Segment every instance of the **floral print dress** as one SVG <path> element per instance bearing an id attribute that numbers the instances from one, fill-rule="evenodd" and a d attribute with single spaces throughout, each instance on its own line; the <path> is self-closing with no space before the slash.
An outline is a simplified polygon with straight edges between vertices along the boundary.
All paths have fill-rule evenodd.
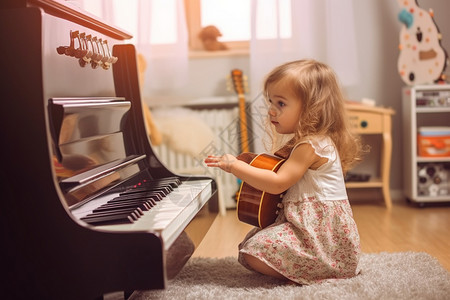
<path id="1" fill-rule="evenodd" d="M 358 272 L 357 268 L 360 254 L 360 242 L 357 228 L 347 196 L 340 160 L 336 149 L 331 139 L 327 137 L 318 137 L 301 143 L 311 143 L 317 155 L 328 158 L 327 162 L 315 170 L 309 169 L 299 181 L 287 191 L 282 200 L 283 207 L 275 223 L 263 229 L 255 228 L 249 232 L 245 239 L 239 246 L 239 262 L 251 270 L 243 258 L 242 253 L 251 255 L 259 259 L 290 280 L 300 284 L 308 284 L 317 283 L 327 279 L 349 278 L 355 276 Z"/>

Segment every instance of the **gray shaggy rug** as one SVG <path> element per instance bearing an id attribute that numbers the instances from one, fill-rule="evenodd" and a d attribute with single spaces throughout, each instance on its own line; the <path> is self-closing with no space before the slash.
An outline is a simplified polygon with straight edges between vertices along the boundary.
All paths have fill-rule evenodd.
<path id="1" fill-rule="evenodd" d="M 360 261 L 361 274 L 350 279 L 335 280 L 307 286 L 289 285 L 282 281 L 249 271 L 240 265 L 235 257 L 219 258 L 191 258 L 179 274 L 168 285 L 166 290 L 136 291 L 131 295 L 130 300 L 170 299 L 263 299 L 363 299 L 450 299 L 450 274 L 436 259 L 425 253 L 418 252 L 384 253 L 376 254 L 363 254 Z"/>

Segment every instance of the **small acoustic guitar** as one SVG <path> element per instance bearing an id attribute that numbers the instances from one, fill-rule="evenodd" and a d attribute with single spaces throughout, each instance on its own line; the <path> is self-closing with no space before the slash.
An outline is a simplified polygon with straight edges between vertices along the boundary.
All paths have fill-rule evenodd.
<path id="1" fill-rule="evenodd" d="M 278 205 L 282 199 L 282 194 L 271 194 L 257 189 L 242 181 L 237 198 L 237 209 L 238 219 L 241 221 L 261 228 L 265 228 L 273 223 L 277 217 L 278 209 Z M 284 163 L 285 159 L 265 153 L 259 155 L 252 153 L 243 153 L 237 158 L 248 163 L 252 166 L 277 172 L 280 167 Z"/>

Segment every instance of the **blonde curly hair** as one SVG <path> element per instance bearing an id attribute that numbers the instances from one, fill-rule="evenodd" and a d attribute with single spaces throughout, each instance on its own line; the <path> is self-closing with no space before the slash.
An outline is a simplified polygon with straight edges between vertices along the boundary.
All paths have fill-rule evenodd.
<path id="1" fill-rule="evenodd" d="M 277 67 L 268 74 L 264 82 L 264 94 L 267 100 L 268 90 L 272 84 L 279 82 L 281 79 L 288 80 L 292 86 L 292 90 L 302 103 L 302 108 L 296 132 L 290 138 L 289 144 L 295 144 L 312 136 L 318 136 L 325 135 L 330 137 L 333 141 L 339 153 L 343 170 L 346 171 L 353 167 L 355 163 L 361 160 L 362 150 L 361 140 L 358 135 L 353 133 L 349 125 L 348 118 L 345 107 L 345 101 L 335 73 L 330 67 L 323 63 L 310 59 L 308 60 L 299 60 L 286 63 Z M 274 126 L 268 121 L 266 124 L 271 142 L 272 150 L 279 148 L 287 141 L 276 133 Z"/>

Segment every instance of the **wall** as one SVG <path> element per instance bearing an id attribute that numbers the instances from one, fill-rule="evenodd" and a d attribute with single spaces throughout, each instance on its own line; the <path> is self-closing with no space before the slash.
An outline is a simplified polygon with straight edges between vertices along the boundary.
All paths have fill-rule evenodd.
<path id="1" fill-rule="evenodd" d="M 397 73 L 397 67 L 399 36 L 401 25 L 397 18 L 399 7 L 396 0 L 370 0 L 360 1 L 354 0 L 356 16 L 355 20 L 358 25 L 357 34 L 358 49 L 361 72 L 364 76 L 360 85 L 346 90 L 350 99 L 358 99 L 365 97 L 375 99 L 378 105 L 391 106 L 396 112 L 393 121 L 393 152 L 391 168 L 391 189 L 396 190 L 401 196 L 403 169 L 402 152 L 402 116 L 401 90 L 404 84 Z M 427 10 L 431 7 L 435 13 L 434 19 L 443 37 L 442 44 L 446 50 L 450 52 L 450 21 L 448 17 L 450 10 L 450 2 L 437 0 L 420 0 L 418 2 L 421 8 Z M 450 65 L 446 71 L 448 75 Z"/>
<path id="2" fill-rule="evenodd" d="M 155 102 L 159 105 L 162 101 L 169 105 L 175 102 L 194 100 L 200 98 L 231 96 L 236 94 L 232 91 L 227 89 L 227 77 L 230 73 L 232 69 L 236 68 L 241 69 L 247 76 L 249 71 L 249 59 L 248 55 L 218 56 L 216 57 L 207 55 L 204 57 L 195 57 L 189 59 L 188 68 L 189 75 L 187 85 L 181 88 L 168 91 L 155 91 L 149 94 L 146 101 L 151 107 Z"/>
<path id="3" fill-rule="evenodd" d="M 397 65 L 400 24 L 397 18 L 399 7 L 396 0 L 353 0 L 354 7 L 358 50 L 362 77 L 359 85 L 345 89 L 349 99 L 358 100 L 364 97 L 376 100 L 377 105 L 392 107 L 396 112 L 393 118 L 393 151 L 391 171 L 391 189 L 394 190 L 393 197 L 401 196 L 402 182 L 402 150 L 401 89 L 404 85 L 397 73 Z M 226 90 L 226 77 L 232 68 L 240 68 L 248 75 L 249 61 L 247 56 L 230 56 L 232 57 L 200 58 L 192 58 L 189 63 L 190 77 L 188 86 L 182 89 L 170 91 L 162 91 L 152 95 L 146 100 L 148 104 L 163 101 L 186 101 L 198 98 L 216 96 L 229 96 L 233 94 Z M 449 53 L 450 49 L 450 19 L 447 14 L 450 10 L 450 1 L 436 0 L 420 0 L 419 5 L 426 10 L 433 8 L 435 15 L 435 20 L 443 36 L 443 46 Z M 377 152 L 375 148 L 369 157 L 369 164 L 376 164 Z"/>

